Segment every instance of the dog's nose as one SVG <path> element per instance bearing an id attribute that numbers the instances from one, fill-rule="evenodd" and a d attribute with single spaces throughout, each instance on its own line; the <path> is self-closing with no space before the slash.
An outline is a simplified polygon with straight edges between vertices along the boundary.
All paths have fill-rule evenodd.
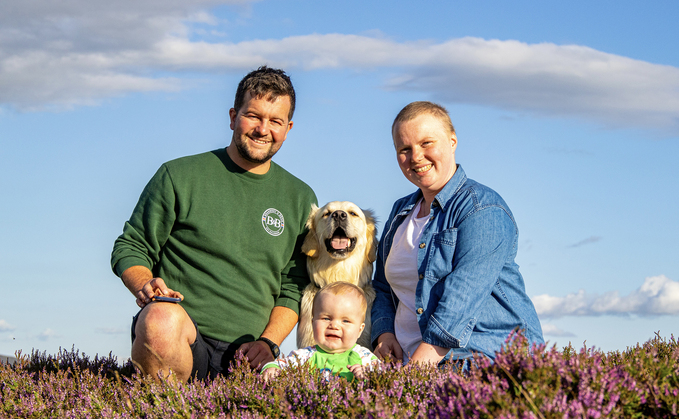
<path id="1" fill-rule="evenodd" d="M 337 221 L 342 221 L 347 219 L 347 214 L 346 212 L 341 210 L 337 210 L 332 213 L 332 218 Z"/>

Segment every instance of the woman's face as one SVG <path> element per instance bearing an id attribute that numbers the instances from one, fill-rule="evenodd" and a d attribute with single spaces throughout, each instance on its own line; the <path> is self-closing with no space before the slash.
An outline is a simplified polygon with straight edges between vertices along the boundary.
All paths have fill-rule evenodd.
<path id="1" fill-rule="evenodd" d="M 452 177 L 456 170 L 456 166 L 454 153 L 457 145 L 456 135 L 447 128 L 438 117 L 424 113 L 409 121 L 398 123 L 393 129 L 393 139 L 399 165 L 405 177 L 422 191 L 426 201 L 430 203 Z"/>

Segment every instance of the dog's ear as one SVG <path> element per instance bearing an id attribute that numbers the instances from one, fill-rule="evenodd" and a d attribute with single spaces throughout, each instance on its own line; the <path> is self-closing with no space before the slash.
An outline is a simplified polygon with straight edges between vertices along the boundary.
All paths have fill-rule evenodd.
<path id="1" fill-rule="evenodd" d="M 372 263 L 376 260 L 377 254 L 377 249 L 378 243 L 377 236 L 376 219 L 372 210 L 362 210 L 366 218 L 366 238 L 368 245 L 366 248 L 366 257 L 369 262 Z"/>
<path id="2" fill-rule="evenodd" d="M 309 257 L 317 257 L 320 249 L 316 235 L 316 227 L 315 216 L 319 210 L 318 206 L 312 203 L 311 207 L 311 211 L 309 215 L 306 223 L 306 227 L 308 231 L 302 246 L 302 252 Z"/>

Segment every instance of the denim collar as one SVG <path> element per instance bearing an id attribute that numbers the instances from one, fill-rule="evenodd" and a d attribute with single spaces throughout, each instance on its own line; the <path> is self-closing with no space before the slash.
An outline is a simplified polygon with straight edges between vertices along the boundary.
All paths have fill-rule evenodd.
<path id="1" fill-rule="evenodd" d="M 445 211 L 446 211 L 456 193 L 462 188 L 467 179 L 466 175 L 461 165 L 457 164 L 456 166 L 456 170 L 452 178 L 448 181 L 444 187 L 435 197 L 432 205 L 441 207 Z M 417 203 L 422 197 L 422 193 L 419 189 L 409 196 L 406 204 L 400 212 L 400 214 L 406 214 L 412 210 Z"/>

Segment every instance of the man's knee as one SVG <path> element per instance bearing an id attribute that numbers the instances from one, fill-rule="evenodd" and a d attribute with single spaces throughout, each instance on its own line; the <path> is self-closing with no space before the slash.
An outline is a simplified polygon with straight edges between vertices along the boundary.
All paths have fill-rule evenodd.
<path id="1" fill-rule="evenodd" d="M 180 305 L 168 303 L 151 303 L 144 308 L 140 314 L 135 327 L 136 339 L 142 339 L 144 342 L 152 345 L 157 342 L 160 343 L 168 341 L 179 341 L 185 338 L 189 344 L 195 341 L 195 327 L 189 316 Z"/>

